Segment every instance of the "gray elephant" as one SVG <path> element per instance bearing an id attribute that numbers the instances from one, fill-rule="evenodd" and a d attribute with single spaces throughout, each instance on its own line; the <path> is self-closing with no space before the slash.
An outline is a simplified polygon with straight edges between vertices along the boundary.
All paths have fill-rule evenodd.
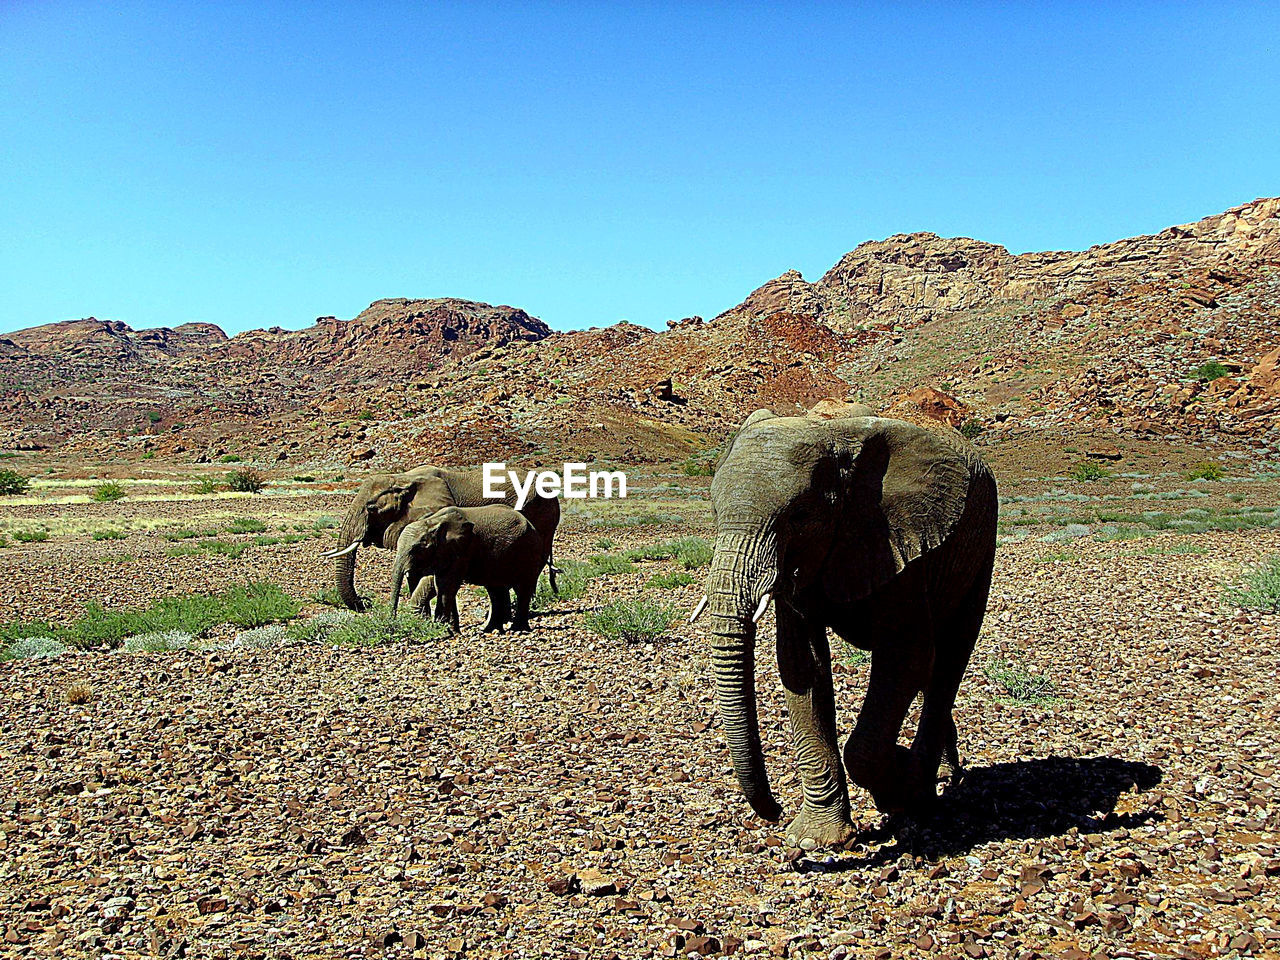
<path id="1" fill-rule="evenodd" d="M 433 577 L 438 598 L 435 617 L 460 629 L 456 596 L 463 582 L 480 585 L 489 592 L 490 612 L 484 631 L 500 630 L 510 620 L 514 631 L 529 631 L 529 609 L 545 559 L 541 536 L 524 516 L 506 505 L 471 508 L 447 507 L 406 526 L 400 535 L 392 578 L 391 605 L 393 616 L 397 613 L 401 591 L 406 581 L 412 595 L 426 577 Z M 512 616 L 509 591 L 515 589 L 516 609 Z"/>
<path id="2" fill-rule="evenodd" d="M 952 707 L 985 613 L 996 542 L 997 492 L 992 473 L 963 438 L 940 435 L 902 421 L 873 417 L 824 420 L 814 417 L 781 417 L 759 410 L 744 423 L 718 468 L 711 489 L 717 539 L 706 594 L 693 616 L 708 610 L 717 700 L 737 779 L 750 805 L 763 818 L 776 821 L 782 813 L 768 785 L 757 718 L 754 676 L 755 623 L 775 600 L 778 668 L 786 693 L 790 730 L 803 784 L 803 807 L 785 834 L 789 842 L 804 848 L 843 844 L 854 835 L 845 775 L 869 791 L 878 808 L 889 813 L 921 808 L 935 798 L 942 755 L 952 776 L 958 775 L 959 761 Z M 869 687 L 854 730 L 839 754 L 827 627 L 851 643 L 872 653 Z M 909 752 L 896 742 L 911 702 L 923 690 L 922 720 Z"/>
<path id="3" fill-rule="evenodd" d="M 458 470 L 425 465 L 403 473 L 374 475 L 364 482 L 351 502 L 339 533 L 339 545 L 321 556 L 336 558 L 336 586 L 341 599 L 350 610 L 363 611 L 366 607 L 355 591 L 354 574 L 357 549 L 363 545 L 394 549 L 402 530 L 408 525 L 447 506 L 474 507 L 497 504 L 515 505 L 516 495 L 509 485 L 504 485 L 505 495 L 502 499 L 485 498 L 483 494 L 483 475 L 481 470 Z M 521 512 L 539 533 L 553 593 L 556 589 L 553 544 L 561 513 L 558 499 L 543 497 L 532 491 Z M 424 588 L 424 595 L 432 593 L 428 583 Z"/>

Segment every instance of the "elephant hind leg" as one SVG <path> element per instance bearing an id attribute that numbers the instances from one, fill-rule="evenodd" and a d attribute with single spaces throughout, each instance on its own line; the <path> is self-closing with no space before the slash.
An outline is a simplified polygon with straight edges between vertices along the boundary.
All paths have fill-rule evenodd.
<path id="1" fill-rule="evenodd" d="M 923 615 L 914 623 L 878 640 L 875 645 L 868 688 L 857 723 L 844 748 L 845 768 L 851 780 L 869 791 L 878 809 L 887 814 L 899 813 L 906 809 L 915 793 L 918 776 L 914 759 L 897 742 L 904 720 L 912 702 L 929 680 L 932 665 L 933 631 L 926 604 L 922 604 Z"/>
<path id="2" fill-rule="evenodd" d="M 483 628 L 484 632 L 501 631 L 506 623 L 511 617 L 509 588 L 503 587 L 486 587 L 490 603 L 490 611 L 488 619 Z"/>

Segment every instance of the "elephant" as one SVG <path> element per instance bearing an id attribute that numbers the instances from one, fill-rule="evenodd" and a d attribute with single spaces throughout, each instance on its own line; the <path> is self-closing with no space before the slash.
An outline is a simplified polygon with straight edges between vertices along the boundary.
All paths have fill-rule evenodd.
<path id="1" fill-rule="evenodd" d="M 436 619 L 450 623 L 456 632 L 460 627 L 455 597 L 463 582 L 483 586 L 488 592 L 491 610 L 483 631 L 500 631 L 509 619 L 515 632 L 528 632 L 530 606 L 545 559 L 542 538 L 528 519 L 510 507 L 497 505 L 471 508 L 446 507 L 405 527 L 399 538 L 392 577 L 391 612 L 396 616 L 403 584 L 407 581 L 412 595 L 426 577 L 434 577 L 434 588 L 438 593 Z M 509 592 L 513 588 L 516 594 L 516 609 L 512 617 Z"/>
<path id="2" fill-rule="evenodd" d="M 985 614 L 995 552 L 998 499 L 994 477 L 975 449 L 957 434 L 939 434 L 905 422 L 879 417 L 824 419 L 814 416 L 784 417 L 760 410 L 748 417 L 724 456 L 710 488 L 716 536 L 706 592 L 690 621 L 707 608 L 717 703 L 739 786 L 752 809 L 765 820 L 778 821 L 782 812 L 770 789 L 758 725 L 754 673 L 756 623 L 774 600 L 778 667 L 786 696 L 790 732 L 803 786 L 803 806 L 786 831 L 787 842 L 803 849 L 846 844 L 855 834 L 845 773 L 886 813 L 920 812 L 936 799 L 940 767 L 955 780 L 961 772 L 952 707 Z M 868 692 L 841 757 L 838 748 L 828 629 L 872 654 Z M 919 692 L 924 693 L 920 723 L 910 751 L 896 744 L 906 713 Z"/>
<path id="3" fill-rule="evenodd" d="M 483 496 L 483 475 L 481 470 L 460 470 L 424 465 L 402 473 L 374 475 L 366 480 L 353 498 L 340 529 L 339 545 L 321 556 L 336 559 L 336 584 L 339 595 L 347 607 L 358 612 L 365 610 L 365 604 L 356 593 L 354 579 L 356 552 L 362 545 L 394 549 L 401 532 L 406 526 L 447 506 L 476 507 L 504 503 L 513 506 L 516 495 L 509 485 L 504 485 L 505 495 L 501 500 Z M 532 491 L 521 511 L 541 537 L 551 588 L 556 592 L 553 544 L 561 513 L 559 499 L 552 497 L 543 497 Z M 423 588 L 427 596 L 431 593 L 430 583 Z"/>

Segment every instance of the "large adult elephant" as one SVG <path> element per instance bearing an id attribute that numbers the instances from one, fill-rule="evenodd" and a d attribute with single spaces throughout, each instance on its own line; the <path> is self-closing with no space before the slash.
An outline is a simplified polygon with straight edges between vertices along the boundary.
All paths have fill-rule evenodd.
<path id="1" fill-rule="evenodd" d="M 934 798 L 943 753 L 954 776 L 960 770 L 952 707 L 985 613 L 996 541 L 997 493 L 992 473 L 960 435 L 945 436 L 902 421 L 873 417 L 832 419 L 781 417 L 759 410 L 746 421 L 723 458 L 711 486 L 717 539 L 705 597 L 694 615 L 708 609 L 717 700 L 737 779 L 750 805 L 763 818 L 776 821 L 782 812 L 769 787 L 758 726 L 754 677 L 755 626 L 771 598 L 775 601 L 778 664 L 787 699 L 790 731 L 803 785 L 803 807 L 786 832 L 788 841 L 803 848 L 844 843 L 854 835 L 845 775 L 868 790 L 882 812 L 919 808 Z M 872 653 L 869 687 L 855 727 L 839 754 L 827 627 L 851 643 Z M 909 752 L 896 744 L 909 704 L 924 691 L 920 726 Z"/>
<path id="2" fill-rule="evenodd" d="M 362 545 L 394 549 L 401 532 L 409 524 L 448 506 L 475 507 L 505 503 L 514 507 L 517 497 L 510 484 L 501 485 L 506 495 L 501 499 L 484 497 L 482 470 L 460 470 L 424 465 L 403 473 L 374 475 L 364 482 L 351 502 L 339 533 L 339 546 L 321 556 L 336 557 L 336 586 L 341 599 L 351 610 L 362 611 L 366 607 L 354 588 L 354 571 L 357 551 Z M 559 499 L 542 497 L 532 490 L 521 511 L 542 538 L 551 586 L 555 591 L 555 571 L 552 565 L 554 537 L 561 515 Z"/>

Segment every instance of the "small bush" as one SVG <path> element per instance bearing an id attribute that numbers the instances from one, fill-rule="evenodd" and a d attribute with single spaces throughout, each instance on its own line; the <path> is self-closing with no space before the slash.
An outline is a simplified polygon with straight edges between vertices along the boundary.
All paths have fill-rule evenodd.
<path id="1" fill-rule="evenodd" d="M 1110 477 L 1110 472 L 1100 465 L 1089 461 L 1085 461 L 1076 465 L 1070 475 L 1074 479 L 1081 482 L 1092 482 Z"/>
<path id="2" fill-rule="evenodd" d="M 91 686 L 86 683 L 80 682 L 76 682 L 69 685 L 65 691 L 65 698 L 68 703 L 74 705 L 81 705 L 89 703 L 93 697 L 93 691 Z"/>
<path id="3" fill-rule="evenodd" d="M 676 618 L 676 611 L 670 606 L 653 604 L 642 601 L 620 601 L 607 604 L 584 617 L 584 622 L 587 627 L 604 638 L 629 644 L 653 641 L 665 634 Z"/>
<path id="4" fill-rule="evenodd" d="M 1226 597 L 1228 601 L 1242 608 L 1253 609 L 1274 613 L 1280 613 L 1280 553 L 1268 558 L 1258 565 L 1247 571 L 1238 584 L 1227 591 Z"/>
<path id="5" fill-rule="evenodd" d="M 0 649 L 0 661 L 42 657 L 58 656 L 64 653 L 69 649 L 67 645 L 50 636 L 31 636 L 14 640 L 5 647 Z"/>
<path id="6" fill-rule="evenodd" d="M 23 495 L 28 492 L 30 485 L 30 479 L 12 470 L 5 469 L 0 471 L 0 495 Z"/>
<path id="7" fill-rule="evenodd" d="M 1203 382 L 1210 382 L 1219 379 L 1228 375 L 1229 371 L 1223 364 L 1216 360 L 1211 360 L 1198 367 L 1195 372 L 1195 378 Z"/>
<path id="8" fill-rule="evenodd" d="M 649 578 L 645 585 L 661 589 L 672 589 L 691 584 L 696 580 L 692 575 L 681 570 L 662 574 L 657 574 Z"/>
<path id="9" fill-rule="evenodd" d="M 587 564 L 588 570 L 584 570 L 589 580 L 601 576 L 610 576 L 636 572 L 634 565 L 628 557 L 615 554 L 597 554 L 590 557 Z"/>
<path id="10" fill-rule="evenodd" d="M 699 537 L 687 537 L 676 541 L 677 546 L 675 556 L 683 565 L 687 569 L 697 569 L 710 565 L 713 557 L 713 546 L 710 541 Z"/>
<path id="11" fill-rule="evenodd" d="M 312 475 L 296 475 L 291 478 L 292 482 L 307 483 L 315 482 L 316 478 Z"/>
<path id="12" fill-rule="evenodd" d="M 261 491 L 266 484 L 266 477 L 255 468 L 249 467 L 242 470 L 229 473 L 226 478 L 226 485 L 231 491 L 238 492 L 257 493 Z"/>
<path id="13" fill-rule="evenodd" d="M 314 603 L 341 608 L 345 608 L 345 605 L 336 588 L 331 587 L 327 587 L 316 591 L 311 595 L 310 600 Z"/>
<path id="14" fill-rule="evenodd" d="M 326 637 L 326 642 L 339 647 L 361 647 L 378 646 L 394 643 L 415 643 L 439 639 L 448 635 L 450 631 L 448 624 L 406 613 L 393 617 L 385 610 L 376 610 L 369 613 L 355 616 L 336 626 Z"/>
<path id="15" fill-rule="evenodd" d="M 1225 472 L 1220 465 L 1211 461 L 1204 461 L 1191 468 L 1186 474 L 1186 479 L 1191 480 L 1219 481 L 1225 476 Z"/>
<path id="16" fill-rule="evenodd" d="M 690 476 L 713 476 L 715 471 L 715 466 L 714 462 L 701 455 L 694 455 L 685 460 L 682 465 L 682 470 L 685 475 Z"/>
<path id="17" fill-rule="evenodd" d="M 210 476 L 206 476 L 199 479 L 193 488 L 193 492 L 198 495 L 208 495 L 216 493 L 222 490 L 225 485 L 224 481 L 218 478 Z"/>
<path id="18" fill-rule="evenodd" d="M 233 520 L 230 525 L 226 528 L 228 533 L 235 534 L 260 533 L 266 531 L 267 527 L 265 523 L 255 518 L 241 517 Z"/>
<path id="19" fill-rule="evenodd" d="M 1043 702 L 1053 699 L 1055 695 L 1055 689 L 1051 681 L 1045 676 L 1031 673 L 1025 665 L 1008 660 L 990 660 L 984 668 L 984 673 L 990 681 L 1003 689 L 1010 698 L 1016 701 L 1032 703 Z"/>
<path id="20" fill-rule="evenodd" d="M 289 638 L 289 632 L 282 624 L 273 624 L 239 632 L 227 646 L 231 649 L 274 649 L 284 644 Z"/>
<path id="21" fill-rule="evenodd" d="M 872 657 L 871 652 L 855 646 L 842 640 L 837 652 L 838 659 L 849 667 L 857 667 L 869 662 Z"/>
<path id="22" fill-rule="evenodd" d="M 356 614 L 347 609 L 335 609 L 325 611 L 311 618 L 294 622 L 288 629 L 289 638 L 304 642 L 315 642 L 325 640 L 337 628 L 355 618 Z"/>
<path id="23" fill-rule="evenodd" d="M 593 543 L 593 547 L 598 550 L 607 551 L 611 550 L 616 546 L 616 542 L 610 538 L 604 537 L 596 539 Z"/>
<path id="24" fill-rule="evenodd" d="M 194 530 L 187 528 L 180 528 L 161 535 L 167 540 L 172 541 L 181 541 L 199 538 L 212 538 L 217 536 L 219 531 L 213 528 L 201 530 Z"/>
<path id="25" fill-rule="evenodd" d="M 225 454 L 218 458 L 220 463 L 237 463 L 242 462 L 242 458 L 238 455 L 234 454 Z"/>
<path id="26" fill-rule="evenodd" d="M 981 421 L 974 419 L 969 419 L 962 423 L 959 430 L 962 436 L 971 441 L 975 440 L 984 431 L 984 426 Z"/>
<path id="27" fill-rule="evenodd" d="M 93 532 L 92 537 L 93 541 L 98 541 L 119 540 L 127 538 L 127 532 L 117 529 L 106 529 Z"/>
<path id="28" fill-rule="evenodd" d="M 21 543 L 32 543 L 49 541 L 50 537 L 49 531 L 44 529 L 32 529 L 28 530 L 13 530 L 11 534 L 14 540 Z"/>
<path id="29" fill-rule="evenodd" d="M 123 651 L 133 653 L 159 653 L 190 649 L 195 641 L 191 634 L 178 630 L 165 630 L 145 633 L 126 637 L 122 645 Z"/>
<path id="30" fill-rule="evenodd" d="M 589 580 L 588 571 L 593 569 L 590 564 L 585 564 L 578 561 L 568 561 L 563 563 L 557 574 L 558 595 L 552 592 L 545 571 L 540 577 L 531 608 L 535 610 L 544 611 L 550 609 L 558 602 L 580 599 L 585 595 Z"/>
<path id="31" fill-rule="evenodd" d="M 122 484 L 116 481 L 107 481 L 97 486 L 94 490 L 91 496 L 93 501 L 98 502 L 113 502 L 122 499 L 125 495 L 125 490 Z"/>

